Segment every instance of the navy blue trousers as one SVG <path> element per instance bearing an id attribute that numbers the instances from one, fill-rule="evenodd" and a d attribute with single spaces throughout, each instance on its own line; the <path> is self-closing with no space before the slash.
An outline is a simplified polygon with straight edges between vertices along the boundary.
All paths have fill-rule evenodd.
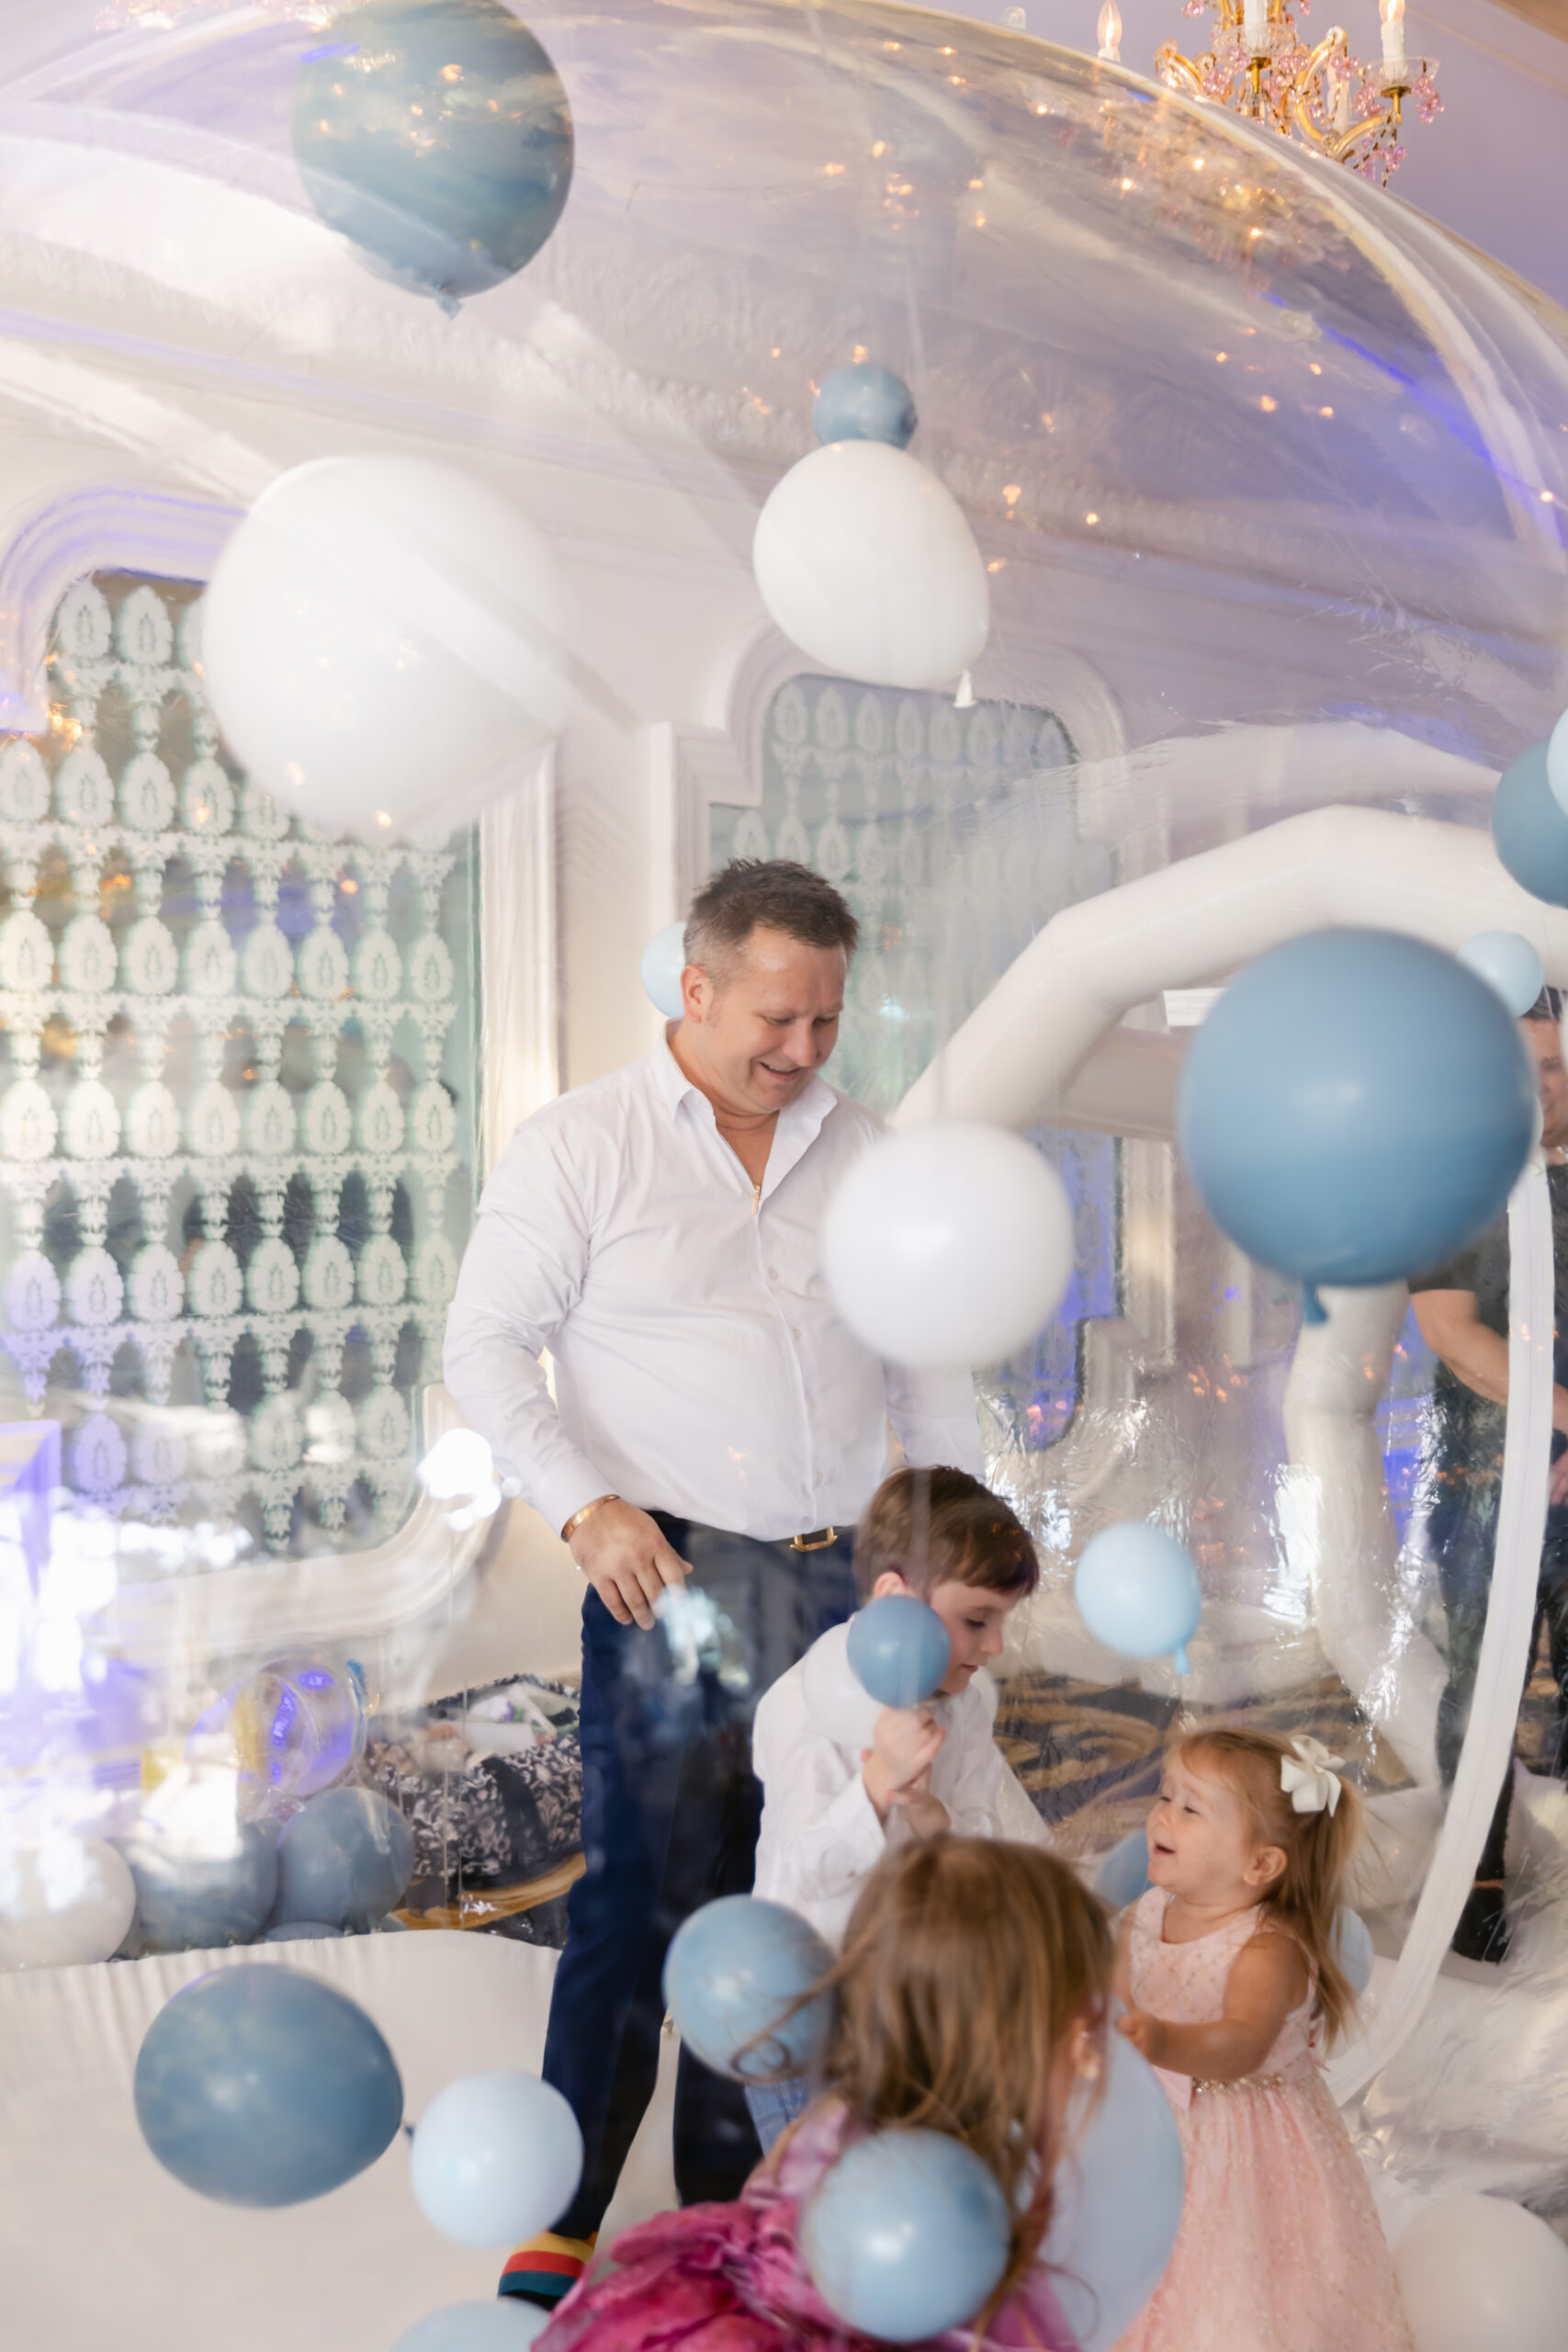
<path id="1" fill-rule="evenodd" d="M 652 1633 L 618 1625 L 592 1589 L 584 1599 L 581 1726 L 585 1871 L 568 1897 L 569 1931 L 553 1993 L 542 2074 L 570 2101 L 582 2132 L 586 2157 L 580 2192 L 555 2229 L 579 2238 L 597 2230 L 655 2086 L 664 2006 L 660 1982 L 665 1953 L 677 1927 L 707 1900 L 750 1891 L 762 1793 L 751 1768 L 750 1728 L 757 1698 L 827 1629 L 853 1612 L 850 1532 L 815 1553 L 738 1536 L 655 1513 L 671 1546 L 693 1565 L 685 1610 Z M 673 2120 L 675 2178 L 682 2203 L 734 2199 L 761 2154 L 743 2093 L 682 2049 Z"/>

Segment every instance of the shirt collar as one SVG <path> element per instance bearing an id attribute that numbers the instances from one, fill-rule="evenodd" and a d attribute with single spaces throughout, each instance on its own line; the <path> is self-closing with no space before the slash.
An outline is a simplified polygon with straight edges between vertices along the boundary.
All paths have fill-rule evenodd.
<path id="1" fill-rule="evenodd" d="M 818 1075 L 814 1075 L 797 1098 L 780 1111 L 775 1134 L 775 1146 L 784 1135 L 800 1136 L 800 1150 L 815 1137 L 838 1099 L 835 1090 Z M 672 1050 L 671 1040 L 673 1024 L 668 1024 L 661 1039 L 647 1058 L 655 1090 L 673 1118 L 688 1096 L 705 1103 L 706 1098 L 685 1074 Z"/>

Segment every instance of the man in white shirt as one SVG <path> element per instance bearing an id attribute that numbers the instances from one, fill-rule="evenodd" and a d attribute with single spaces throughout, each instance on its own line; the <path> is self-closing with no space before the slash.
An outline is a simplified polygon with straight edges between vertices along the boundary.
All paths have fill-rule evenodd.
<path id="1" fill-rule="evenodd" d="M 781 862 L 733 865 L 697 895 L 687 925 L 682 1017 L 647 1059 L 557 1100 L 522 1125 L 486 1187 L 446 1332 L 446 1382 L 530 1501 L 563 1533 L 585 1576 L 582 1715 L 584 1877 L 572 1891 L 543 2071 L 573 2104 L 587 2148 L 581 2189 L 552 2237 L 513 2256 L 502 2289 L 549 2305 L 579 2276 L 657 2075 L 663 1954 L 676 1926 L 706 1899 L 750 1888 L 761 1798 L 748 1754 L 755 1698 L 852 1606 L 851 1533 L 885 1466 L 890 1420 L 910 1462 L 981 1464 L 971 1383 L 908 1375 L 876 1359 L 837 1317 L 818 1266 L 819 1225 L 837 1183 L 881 1132 L 875 1117 L 818 1077 L 834 1044 L 857 927 L 840 895 L 808 869 Z M 759 2152 L 740 2093 L 683 2052 L 676 2102 L 676 2179 L 683 2201 L 734 2196 Z M 658 1631 L 653 1609 L 691 1577 L 711 1608 L 688 1609 Z M 538 1358 L 553 1355 L 554 1401 Z"/>

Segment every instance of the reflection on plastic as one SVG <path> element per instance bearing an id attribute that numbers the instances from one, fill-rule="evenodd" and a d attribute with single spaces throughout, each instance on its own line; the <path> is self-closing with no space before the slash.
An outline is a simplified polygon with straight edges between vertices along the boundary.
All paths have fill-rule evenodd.
<path id="1" fill-rule="evenodd" d="M 729 1617 L 700 1588 L 666 1586 L 652 1607 L 668 1648 L 673 1679 L 683 1687 L 691 1687 L 701 1673 L 713 1673 L 724 1690 L 739 1695 L 751 1688 L 751 1668 L 744 1639 Z"/>

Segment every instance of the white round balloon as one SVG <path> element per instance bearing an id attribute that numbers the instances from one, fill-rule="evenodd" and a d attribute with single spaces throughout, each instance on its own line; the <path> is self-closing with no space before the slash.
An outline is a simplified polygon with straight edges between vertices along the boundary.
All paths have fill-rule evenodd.
<path id="1" fill-rule="evenodd" d="M 205 601 L 202 637 L 206 683 L 229 746 L 255 783 L 326 831 L 378 842 L 447 835 L 514 781 L 567 722 L 576 695 L 567 590 L 544 537 L 494 489 L 451 467 L 419 458 L 379 455 L 319 458 L 280 476 L 262 495 L 223 549 Z"/>
<path id="2" fill-rule="evenodd" d="M 869 1694 L 849 1663 L 847 1649 L 849 1624 L 842 1623 L 829 1629 L 808 1649 L 802 1663 L 802 1694 L 809 1719 L 818 1732 L 857 1757 L 872 1745 L 881 1706 Z"/>
<path id="3" fill-rule="evenodd" d="M 1416 2352 L 1481 2352 L 1481 2347 L 1496 2347 L 1496 2352 L 1561 2352 L 1568 2324 L 1568 2248 L 1545 2222 L 1508 2199 L 1474 2193 L 1441 2199 L 1408 2225 L 1394 2246 L 1394 2267 Z"/>
<path id="4" fill-rule="evenodd" d="M 945 486 L 917 459 L 885 442 L 854 441 L 829 444 L 798 461 L 774 487 L 758 521 L 753 546 L 754 572 L 763 603 L 777 627 L 811 659 L 866 683 L 910 689 L 937 688 L 953 681 L 978 658 L 989 630 L 989 593 L 985 565 L 963 512 Z"/>
<path id="5" fill-rule="evenodd" d="M 0 1849 L 0 1969 L 83 1964 L 106 1961 L 118 1949 L 131 1924 L 137 1903 L 132 1872 L 118 1849 L 100 1839 L 63 1832 L 49 1837 L 34 1847 Z"/>
<path id="6" fill-rule="evenodd" d="M 964 1122 L 935 1122 L 883 1138 L 857 1162 L 830 1202 L 822 1237 L 822 1269 L 838 1311 L 861 1339 L 885 1359 L 918 1369 L 967 1369 L 999 1362 L 1033 1338 L 1064 1295 L 1073 1267 L 1074 1239 L 1071 1206 L 1057 1171 L 1022 1139 L 1000 1128 Z"/>
<path id="7" fill-rule="evenodd" d="M 658 1012 L 668 1021 L 681 1018 L 684 1010 L 680 979 L 685 965 L 684 923 L 679 921 L 664 927 L 648 943 L 641 958 L 640 974 L 643 989 Z"/>
<path id="8" fill-rule="evenodd" d="M 570 2203 L 581 2174 L 584 2143 L 575 2118 L 563 2095 L 534 2075 L 511 2069 L 468 2075 L 450 2083 L 430 2102 L 412 2135 L 412 2175 L 415 2195 L 427 2218 L 444 2233 L 467 2246 L 490 2247 L 515 2245 L 553 2223 Z"/>

